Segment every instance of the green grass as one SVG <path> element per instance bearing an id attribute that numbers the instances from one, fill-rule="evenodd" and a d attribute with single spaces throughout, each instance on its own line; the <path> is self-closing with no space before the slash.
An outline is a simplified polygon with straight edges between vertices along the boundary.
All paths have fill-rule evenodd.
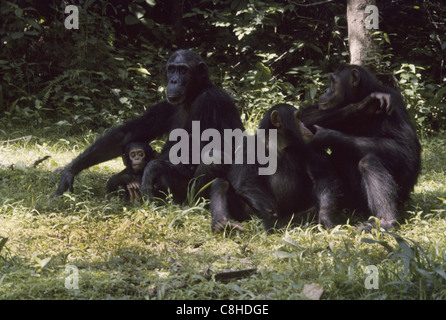
<path id="1" fill-rule="evenodd" d="M 175 205 L 167 201 L 164 205 L 144 202 L 127 203 L 106 194 L 104 187 L 108 178 L 123 168 L 120 158 L 104 163 L 80 173 L 75 181 L 75 192 L 66 194 L 58 199 L 51 198 L 61 175 L 51 171 L 66 164 L 94 140 L 95 136 L 59 139 L 48 127 L 32 133 L 27 129 L 0 129 L 0 164 L 15 164 L 14 170 L 0 165 L 0 299 L 282 299 L 307 299 L 302 292 L 304 285 L 315 284 L 323 288 L 321 299 L 446 299 L 446 144 L 445 135 L 423 139 L 423 170 L 405 215 L 406 220 L 392 235 L 378 230 L 368 234 L 355 229 L 356 220 L 328 231 L 313 223 L 282 229 L 273 234 L 268 234 L 263 230 L 261 220 L 255 219 L 242 223 L 247 232 L 228 230 L 220 234 L 212 233 L 210 227 L 211 218 L 205 201 L 199 200 L 186 206 Z M 369 274 L 365 270 L 371 265 L 377 266 L 378 274 L 378 289 L 366 289 Z M 255 268 L 255 273 L 242 275 L 237 279 L 222 282 L 221 273 Z M 78 289 L 70 289 L 74 284 L 70 265 L 78 269 Z M 45 155 L 52 156 L 35 168 L 25 166 Z M 3 141 L 29 135 L 33 138 L 7 142 Z"/>

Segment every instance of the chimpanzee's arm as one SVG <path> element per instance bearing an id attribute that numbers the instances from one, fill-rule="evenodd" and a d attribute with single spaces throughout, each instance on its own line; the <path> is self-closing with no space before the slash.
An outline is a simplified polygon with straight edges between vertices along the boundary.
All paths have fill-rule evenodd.
<path id="1" fill-rule="evenodd" d="M 140 198 L 140 193 L 141 175 L 136 174 L 134 173 L 130 173 L 130 170 L 127 168 L 115 175 L 114 175 L 108 180 L 107 185 L 107 192 L 110 193 L 119 191 L 124 190 L 126 195 L 126 199 L 130 201 L 136 200 Z"/>
<path id="2" fill-rule="evenodd" d="M 318 106 L 310 106 L 303 109 L 301 115 L 301 119 L 307 128 L 312 128 L 313 125 L 318 125 L 322 127 L 334 129 L 341 129 L 352 124 L 355 120 L 362 119 L 368 115 L 381 114 L 385 112 L 390 116 L 393 112 L 393 108 L 391 94 L 385 93 L 378 93 L 376 92 L 369 95 L 360 102 L 358 103 L 350 104 L 341 108 L 326 110 L 319 110 Z M 362 125 L 359 122 L 358 125 Z"/>
<path id="3" fill-rule="evenodd" d="M 402 156 L 395 152 L 395 143 L 398 144 L 397 140 L 389 137 L 361 137 L 345 134 L 339 131 L 324 128 L 317 126 L 315 126 L 317 130 L 311 143 L 314 148 L 321 150 L 328 148 L 340 153 L 353 156 L 355 154 L 363 155 L 369 153 L 375 153 L 380 152 L 390 154 L 396 153 L 392 156 L 396 158 Z"/>
<path id="4" fill-rule="evenodd" d="M 127 169 L 125 169 L 119 173 L 114 175 L 108 180 L 107 185 L 107 191 L 108 193 L 115 192 L 121 189 L 126 189 L 127 183 L 131 182 L 133 180 L 132 179 L 131 175 L 127 173 Z"/>
<path id="5" fill-rule="evenodd" d="M 128 143 L 132 141 L 150 141 L 157 137 L 170 131 L 176 110 L 174 106 L 164 101 L 150 108 L 143 116 L 127 122 L 117 127 L 110 130 L 101 137 L 100 137 L 82 153 L 69 164 L 64 169 L 60 183 L 53 197 L 59 197 L 67 190 L 73 191 L 74 176 L 83 170 L 99 163 L 110 160 L 122 154 L 123 147 Z"/>

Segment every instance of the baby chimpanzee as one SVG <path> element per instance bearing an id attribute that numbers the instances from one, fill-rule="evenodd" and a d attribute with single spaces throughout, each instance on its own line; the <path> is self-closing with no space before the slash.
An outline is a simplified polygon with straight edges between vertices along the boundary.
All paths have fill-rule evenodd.
<path id="1" fill-rule="evenodd" d="M 143 173 L 147 163 L 154 158 L 154 153 L 152 149 L 148 144 L 141 142 L 131 142 L 126 145 L 122 156 L 124 164 L 126 168 L 118 174 L 112 176 L 107 183 L 107 191 L 110 193 L 125 190 L 126 199 L 132 201 L 140 199 L 140 187 Z"/>

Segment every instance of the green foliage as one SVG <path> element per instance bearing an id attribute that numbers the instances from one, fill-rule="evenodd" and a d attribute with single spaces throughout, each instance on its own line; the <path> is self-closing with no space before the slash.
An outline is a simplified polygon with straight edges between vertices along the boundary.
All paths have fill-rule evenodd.
<path id="1" fill-rule="evenodd" d="M 144 51 L 144 56 L 139 58 L 129 57 L 128 52 L 120 48 L 120 44 L 116 37 L 116 31 L 111 27 L 116 19 L 107 17 L 101 6 L 108 1 L 104 1 L 79 9 L 81 29 L 66 30 L 63 19 L 56 20 L 53 15 L 47 16 L 39 15 L 32 2 L 28 1 L 31 5 L 23 9 L 10 2 L 2 2 L 1 13 L 5 18 L 4 28 L 0 30 L 3 46 L 0 55 L 0 68 L 3 76 L 1 86 L 3 94 L 0 109 L 9 122 L 20 123 L 32 122 L 42 124 L 48 120 L 55 121 L 66 132 L 75 132 L 86 127 L 91 128 L 106 128 L 114 123 L 122 121 L 142 112 L 147 105 L 161 98 L 155 83 L 150 81 L 152 73 L 141 65 L 156 65 L 154 74 L 159 74 L 160 63 L 154 61 L 161 59 L 157 52 Z M 63 17 L 63 8 L 54 7 L 56 16 Z M 17 37 L 21 30 L 29 30 L 23 36 Z"/>
<path id="2" fill-rule="evenodd" d="M 230 92 L 237 101 L 246 120 L 259 118 L 271 104 L 284 101 L 300 105 L 313 102 L 323 89 L 327 75 L 340 63 L 348 62 L 345 5 L 341 3 L 314 4 L 306 1 L 301 2 L 246 0 L 203 0 L 188 4 L 175 3 L 176 9 L 163 2 L 133 0 L 127 4 L 107 0 L 82 2 L 78 5 L 80 16 L 80 28 L 69 30 L 64 27 L 65 10 L 62 4 L 53 6 L 30 0 L 16 2 L 1 2 L 0 13 L 3 23 L 0 29 L 1 44 L 0 59 L 0 111 L 7 123 L 34 123 L 43 125 L 56 123 L 60 131 L 66 134 L 81 132 L 86 128 L 102 130 L 140 114 L 149 106 L 163 98 L 163 62 L 175 47 L 194 48 L 207 59 L 214 82 Z M 399 85 L 419 130 L 428 133 L 436 132 L 444 128 L 445 119 L 444 64 L 444 43 L 440 36 L 444 29 L 444 8 L 437 2 L 425 2 L 421 5 L 415 4 L 401 4 L 377 3 L 383 20 L 374 35 L 380 49 L 379 57 L 373 57 L 374 69 L 385 82 Z M 411 15 L 423 16 L 424 22 L 410 20 Z M 178 16 L 171 14 L 174 9 L 183 14 Z M 411 30 L 407 30 L 407 21 L 411 21 Z"/>
<path id="3" fill-rule="evenodd" d="M 443 258 L 441 262 L 436 261 L 432 261 L 430 257 L 419 243 L 411 239 L 407 239 L 393 232 L 383 232 L 383 234 L 391 235 L 398 245 L 393 248 L 388 241 L 382 240 L 377 241 L 369 238 L 362 238 L 361 241 L 365 243 L 378 244 L 382 245 L 389 253 L 388 257 L 392 264 L 394 269 L 388 267 L 385 272 L 398 276 L 392 281 L 385 285 L 390 286 L 397 288 L 401 291 L 407 293 L 418 294 L 420 299 L 426 299 L 439 298 L 436 295 L 437 290 L 443 288 L 446 284 L 446 265 Z"/>

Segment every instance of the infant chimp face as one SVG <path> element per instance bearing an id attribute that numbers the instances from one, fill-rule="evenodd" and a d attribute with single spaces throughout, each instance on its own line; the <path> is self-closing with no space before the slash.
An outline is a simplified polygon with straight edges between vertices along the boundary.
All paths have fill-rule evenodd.
<path id="1" fill-rule="evenodd" d="M 133 170 L 136 172 L 143 170 L 145 166 L 147 163 L 145 160 L 146 156 L 145 151 L 142 149 L 132 149 L 129 154 L 129 156 Z"/>

